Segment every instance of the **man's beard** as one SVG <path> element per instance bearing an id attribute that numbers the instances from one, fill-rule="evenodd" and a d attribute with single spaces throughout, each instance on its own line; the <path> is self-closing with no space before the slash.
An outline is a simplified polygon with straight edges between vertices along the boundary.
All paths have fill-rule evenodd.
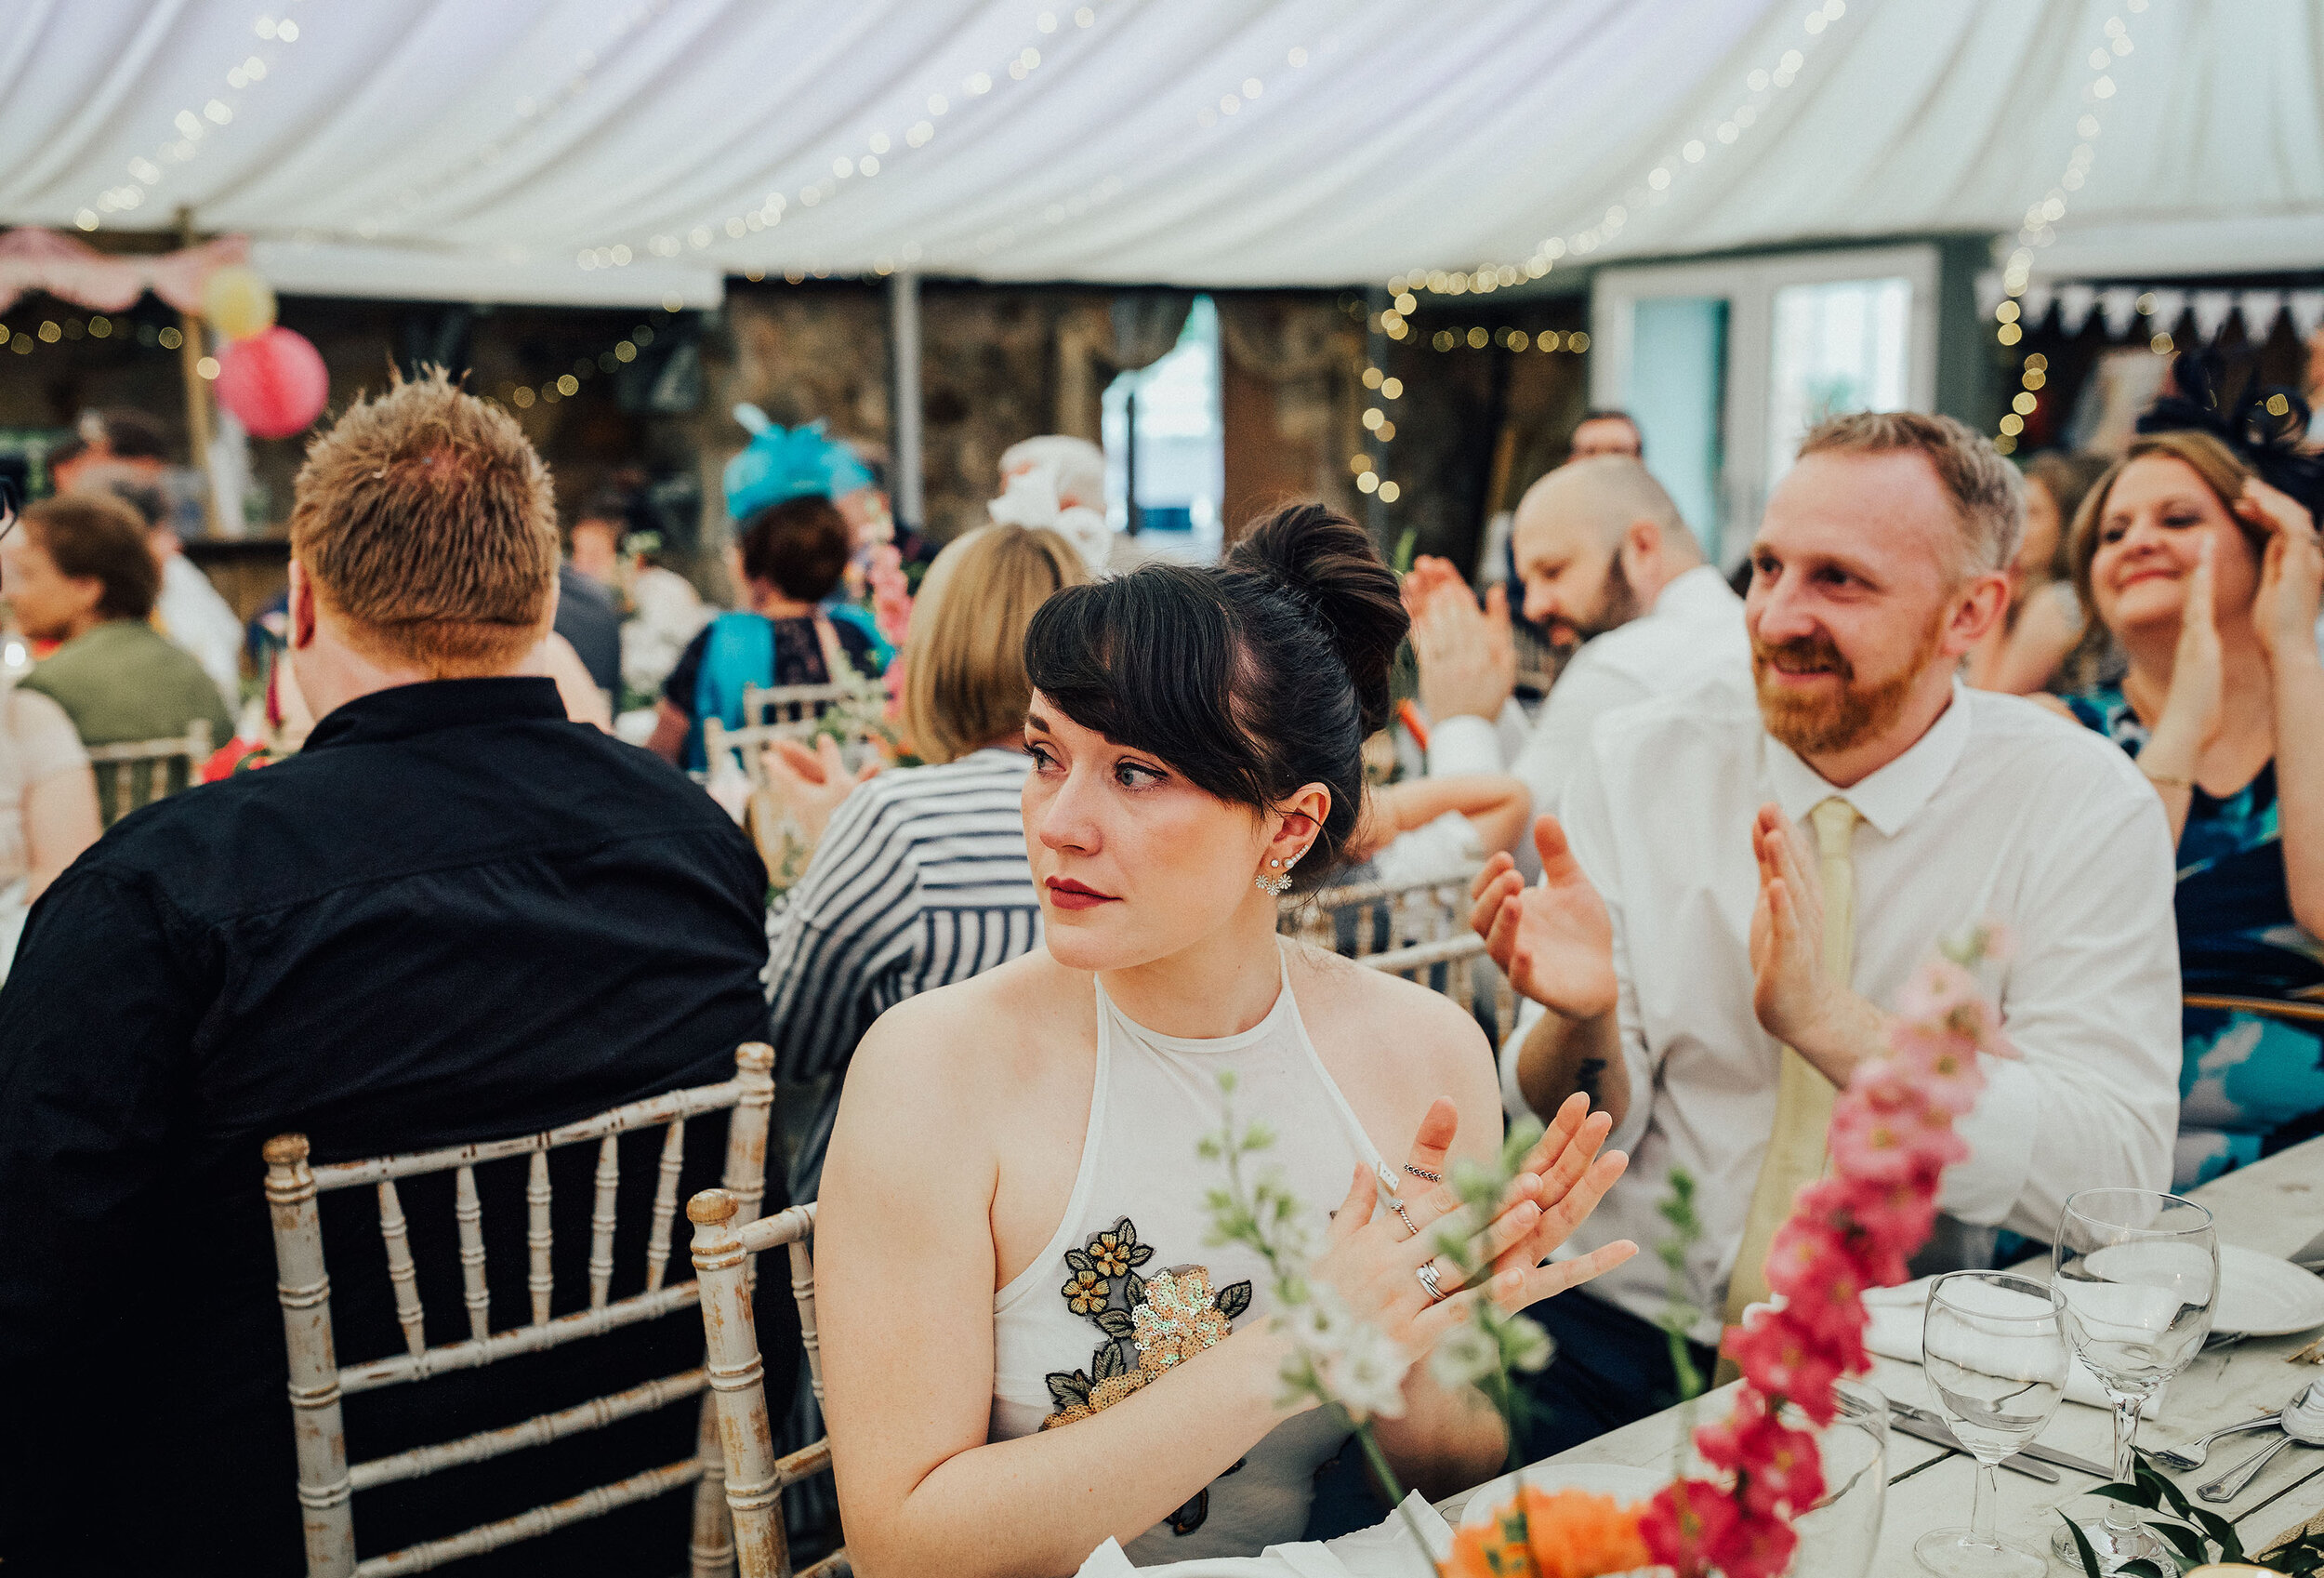
<path id="1" fill-rule="evenodd" d="M 1873 684 L 1857 685 L 1854 668 L 1824 633 L 1791 642 L 1766 643 L 1752 638 L 1752 670 L 1762 718 L 1768 733 L 1803 758 L 1847 750 L 1886 731 L 1902 716 L 1913 685 L 1935 654 L 1941 641 L 1941 619 L 1934 619 L 1914 658 L 1889 678 Z M 1796 694 L 1773 684 L 1769 670 L 1779 662 L 1789 672 L 1814 671 L 1834 673 L 1840 683 L 1837 692 L 1813 696 Z"/>
<path id="2" fill-rule="evenodd" d="M 1553 642 L 1562 646 L 1573 646 L 1633 621 L 1641 611 L 1638 598 L 1626 575 L 1619 555 L 1611 558 L 1596 607 L 1580 621 L 1554 620 L 1551 626 Z"/>

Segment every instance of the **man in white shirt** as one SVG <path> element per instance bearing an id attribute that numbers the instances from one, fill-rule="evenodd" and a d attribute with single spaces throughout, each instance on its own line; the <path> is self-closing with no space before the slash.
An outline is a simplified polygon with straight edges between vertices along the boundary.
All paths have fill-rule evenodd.
<path id="1" fill-rule="evenodd" d="M 1516 512 L 1512 541 L 1525 617 L 1564 640 L 1582 641 L 1529 728 L 1508 698 L 1514 667 L 1501 662 L 1508 640 L 1506 607 L 1495 598 L 1481 614 L 1464 586 L 1432 588 L 1413 630 L 1422 707 L 1430 714 L 1429 776 L 1509 772 L 1525 783 L 1537 812 L 1556 811 L 1565 780 L 1597 718 L 1617 708 L 1721 678 L 1741 695 L 1748 688 L 1749 655 L 1741 602 L 1704 555 L 1668 494 L 1636 458 L 1603 456 L 1578 460 L 1547 473 L 1528 489 Z M 1521 740 L 1504 765 L 1504 734 Z"/>
<path id="2" fill-rule="evenodd" d="M 1668 1401 L 1672 1370 L 1659 1320 L 1675 1315 L 1707 1364 L 1735 1295 L 1761 1285 L 1765 1224 L 1779 1219 L 1791 1189 L 1769 1190 L 1776 1212 L 1758 1210 L 1763 1161 L 1806 1153 L 1809 1177 L 1819 1165 L 1830 1092 L 1882 1049 L 1895 995 L 1940 940 L 1988 918 L 2008 926 L 2016 948 L 1992 985 L 2021 1062 L 1987 1061 L 1985 1097 L 1959 1127 L 1973 1154 L 1945 1174 L 1939 1206 L 1956 1220 L 2048 1238 L 2067 1195 L 2094 1186 L 2167 1187 L 2176 1118 L 2178 994 L 2172 842 L 2156 797 L 2124 756 L 2028 701 L 1961 687 L 1958 660 L 2000 616 L 2022 510 L 2021 484 L 1987 442 L 1949 418 L 1885 413 L 1841 418 L 1817 428 L 1771 498 L 1755 545 L 1748 615 L 1756 703 L 1715 685 L 1617 711 L 1599 722 L 1557 816 L 1536 824 L 1544 882 L 1527 889 L 1503 858 L 1479 877 L 1477 924 L 1530 1006 L 1504 1054 L 1505 1094 L 1515 1109 L 1544 1110 L 1579 1088 L 1616 1116 L 1612 1144 L 1634 1151 L 1629 1174 L 1574 1242 L 1668 1237 L 1657 1209 L 1676 1169 L 1692 1174 L 1702 1228 L 1675 1289 L 1653 1256 L 1538 1309 L 1562 1350 L 1536 1393 L 1552 1415 L 1525 1450 L 1538 1456 L 1641 1416 Z M 1840 976 L 1825 952 L 1826 891 L 1854 912 L 1833 937 L 1850 962 Z"/>

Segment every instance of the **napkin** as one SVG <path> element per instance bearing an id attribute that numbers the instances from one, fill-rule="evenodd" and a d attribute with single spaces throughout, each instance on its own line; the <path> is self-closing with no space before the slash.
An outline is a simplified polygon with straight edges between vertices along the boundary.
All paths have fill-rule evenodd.
<path id="1" fill-rule="evenodd" d="M 1863 1298 L 1869 1319 L 1864 1345 L 1876 1355 L 1916 1364 L 1922 1363 L 1923 1313 L 1934 1276 L 1893 1287 L 1866 1290 Z M 2065 1395 L 2067 1400 L 2109 1410 L 2113 1405 L 2094 1373 L 2077 1356 L 2071 1362 Z M 2146 1399 L 2140 1416 L 2151 1419 L 2159 1416 L 2167 1386 Z"/>
<path id="2" fill-rule="evenodd" d="M 1149 1578 L 1160 1573 L 1175 1578 L 1412 1578 L 1417 1558 L 1406 1515 L 1417 1520 L 1431 1545 L 1431 1559 L 1440 1561 L 1449 1557 L 1453 1533 L 1440 1514 L 1416 1492 L 1381 1524 L 1324 1543 L 1299 1542 L 1269 1546 L 1256 1558 L 1212 1558 L 1138 1569 L 1132 1566 L 1116 1540 L 1109 1538 L 1081 1566 L 1076 1578 Z"/>

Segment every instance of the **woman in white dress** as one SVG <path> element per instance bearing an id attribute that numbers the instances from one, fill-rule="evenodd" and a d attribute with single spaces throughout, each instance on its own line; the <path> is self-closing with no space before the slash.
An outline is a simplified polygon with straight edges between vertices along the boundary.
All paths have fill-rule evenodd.
<path id="1" fill-rule="evenodd" d="M 1157 565 L 1053 596 L 1029 629 L 1024 830 L 1046 938 L 1033 952 L 970 980 L 900 1002 L 874 1025 L 853 1057 L 824 1172 L 817 1259 L 831 1439 L 851 1556 L 862 1574 L 1063 1574 L 1112 1537 L 1139 1563 L 1243 1554 L 1301 1536 L 1316 1472 L 1346 1438 L 1337 1412 L 1285 1400 L 1269 1275 L 1249 1250 L 1209 1243 L 1207 1197 L 1223 1177 L 1195 1148 L 1221 1121 L 1221 1072 L 1235 1073 L 1236 1121 L 1264 1121 L 1278 1138 L 1261 1158 L 1308 1211 L 1320 1283 L 1417 1359 L 1485 1298 L 1514 1310 L 1590 1279 L 1635 1253 L 1629 1243 L 1542 1266 L 1622 1171 L 1619 1155 L 1597 1155 L 1609 1123 L 1576 1098 L 1531 1158 L 1479 1243 L 1490 1271 L 1473 1289 L 1433 1250 L 1434 1224 L 1459 1203 L 1440 1174 L 1497 1150 L 1502 1132 L 1491 1055 L 1474 1022 L 1440 996 L 1275 935 L 1277 880 L 1324 877 L 1356 828 L 1363 738 L 1385 720 L 1389 664 L 1406 626 L 1393 577 L 1357 526 L 1309 505 L 1261 522 L 1217 569 Z M 1443 1391 L 1417 1363 L 1404 1379 L 1402 1416 L 1377 1420 L 1379 1442 L 1405 1482 L 1439 1495 L 1490 1476 L 1506 1452 L 1500 1420 L 1474 1396 Z M 1381 1209 L 1382 1179 L 1399 1184 L 1397 1206 Z"/>

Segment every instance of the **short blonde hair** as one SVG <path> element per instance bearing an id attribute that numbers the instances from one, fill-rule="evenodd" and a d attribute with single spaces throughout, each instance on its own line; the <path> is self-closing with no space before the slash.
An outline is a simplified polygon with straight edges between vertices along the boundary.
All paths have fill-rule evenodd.
<path id="1" fill-rule="evenodd" d="M 297 480 L 290 526 L 291 550 L 324 604 L 353 626 L 358 643 L 382 656 L 416 666 L 434 678 L 505 672 L 538 644 L 546 633 L 553 607 L 559 549 L 552 484 L 538 456 L 509 414 L 461 391 L 441 369 L 429 368 L 413 380 L 393 377 L 387 393 L 359 401 L 312 444 Z"/>
<path id="2" fill-rule="evenodd" d="M 2012 564 L 2025 529 L 2024 479 L 1987 439 L 1951 417 L 1908 412 L 1861 412 L 1828 418 L 1808 433 L 1798 452 L 1800 458 L 1817 453 L 1868 454 L 1908 450 L 1926 457 L 1954 509 L 1961 530 L 1961 568 L 1968 577 L 2002 572 Z"/>
<path id="3" fill-rule="evenodd" d="M 905 716 L 915 751 L 929 763 L 949 762 L 1022 726 L 1032 697 L 1024 662 L 1024 635 L 1037 609 L 1055 592 L 1092 578 L 1074 547 L 1057 531 L 1010 524 L 990 524 L 971 531 L 945 547 L 929 569 L 917 600 L 905 649 Z"/>

